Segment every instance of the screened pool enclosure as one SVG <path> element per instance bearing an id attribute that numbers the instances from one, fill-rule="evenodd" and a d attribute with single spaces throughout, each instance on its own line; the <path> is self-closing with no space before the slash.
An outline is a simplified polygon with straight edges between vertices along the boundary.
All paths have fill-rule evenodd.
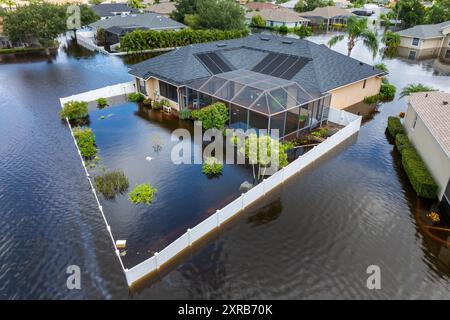
<path id="1" fill-rule="evenodd" d="M 305 89 L 296 82 L 248 70 L 235 70 L 189 81 L 181 90 L 180 108 L 199 109 L 215 102 L 222 102 L 229 108 L 230 120 L 229 127 L 236 129 L 258 129 L 279 130 L 279 137 L 295 137 L 300 131 L 310 129 L 320 125 L 327 120 L 331 96 L 305 90 Z"/>

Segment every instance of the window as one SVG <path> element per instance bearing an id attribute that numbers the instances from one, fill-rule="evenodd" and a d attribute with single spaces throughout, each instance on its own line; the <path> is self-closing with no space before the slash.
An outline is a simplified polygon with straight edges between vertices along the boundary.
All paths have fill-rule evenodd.
<path id="1" fill-rule="evenodd" d="M 418 46 L 420 39 L 418 38 L 413 38 L 412 43 L 413 46 Z"/>
<path id="2" fill-rule="evenodd" d="M 143 79 L 139 79 L 139 92 L 145 94 L 143 95 L 147 95 L 146 86 L 146 84 L 144 80 Z"/>
<path id="3" fill-rule="evenodd" d="M 417 113 L 416 113 L 413 121 L 412 128 L 414 129 L 416 125 L 418 117 Z"/>
<path id="4" fill-rule="evenodd" d="M 160 95 L 164 97 L 173 101 L 178 102 L 178 98 L 177 89 L 175 86 L 169 84 L 162 81 L 159 81 L 159 83 Z"/>
<path id="5" fill-rule="evenodd" d="M 446 59 L 450 59 L 450 50 L 449 48 L 446 52 L 445 57 Z"/>
<path id="6" fill-rule="evenodd" d="M 409 54 L 408 59 L 415 60 L 416 56 L 416 51 L 410 51 Z"/>
<path id="7" fill-rule="evenodd" d="M 366 86 L 366 84 L 367 80 L 364 80 L 363 85 L 363 90 Z"/>

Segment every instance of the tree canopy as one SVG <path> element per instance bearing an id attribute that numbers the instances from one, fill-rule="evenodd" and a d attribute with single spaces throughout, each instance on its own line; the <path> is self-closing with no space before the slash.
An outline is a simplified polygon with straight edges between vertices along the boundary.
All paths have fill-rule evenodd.
<path id="1" fill-rule="evenodd" d="M 245 28 L 245 18 L 244 11 L 234 0 L 177 0 L 176 6 L 177 10 L 172 13 L 173 18 L 188 25 L 193 28 L 230 30 Z"/>
<path id="2" fill-rule="evenodd" d="M 317 8 L 317 7 L 334 6 L 334 1 L 332 0 L 299 0 L 296 5 L 295 4 L 294 10 L 298 12 L 302 12 L 311 11 Z"/>
<path id="3" fill-rule="evenodd" d="M 20 41 L 26 43 L 30 43 L 36 40 L 43 48 L 51 48 L 55 43 L 55 39 L 61 34 L 67 31 L 67 19 L 68 21 L 67 5 L 59 5 L 38 1 L 34 1 L 26 6 L 20 6 L 15 10 L 9 11 L 4 14 L 4 28 L 5 32 L 12 41 Z M 85 25 L 97 20 L 98 18 L 89 7 L 85 5 L 80 5 L 80 15 L 81 24 Z"/>

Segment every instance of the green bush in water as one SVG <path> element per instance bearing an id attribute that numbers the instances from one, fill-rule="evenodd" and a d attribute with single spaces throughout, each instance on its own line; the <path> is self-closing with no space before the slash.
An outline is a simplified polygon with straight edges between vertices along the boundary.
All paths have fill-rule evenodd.
<path id="1" fill-rule="evenodd" d="M 81 128 L 77 127 L 73 129 L 73 133 L 80 151 L 82 156 L 86 159 L 92 159 L 97 153 L 97 149 L 95 145 L 95 137 L 92 132 L 93 131 L 89 128 Z"/>
<path id="2" fill-rule="evenodd" d="M 129 201 L 134 204 L 144 203 L 145 204 L 151 204 L 157 191 L 158 190 L 154 188 L 149 184 L 140 184 L 135 186 L 135 187 L 132 191 L 128 193 Z"/>
<path id="3" fill-rule="evenodd" d="M 129 185 L 129 181 L 128 179 L 122 170 L 114 170 L 95 177 L 94 180 L 96 188 L 106 199 L 114 199 L 118 194 L 122 194 L 128 189 Z"/>
<path id="4" fill-rule="evenodd" d="M 88 117 L 88 106 L 87 102 L 81 101 L 69 101 L 63 105 L 63 109 L 60 111 L 60 115 L 61 119 L 63 119 L 67 118 L 70 120 L 76 120 Z"/>
<path id="5" fill-rule="evenodd" d="M 224 164 L 220 163 L 218 159 L 213 157 L 207 157 L 202 166 L 202 171 L 205 175 L 212 176 L 218 175 L 222 173 L 223 165 Z"/>

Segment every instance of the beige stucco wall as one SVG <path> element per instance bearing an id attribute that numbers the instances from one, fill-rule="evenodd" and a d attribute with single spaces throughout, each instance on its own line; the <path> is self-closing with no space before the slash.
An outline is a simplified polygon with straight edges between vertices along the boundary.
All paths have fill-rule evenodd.
<path id="1" fill-rule="evenodd" d="M 155 91 L 156 89 L 159 93 L 160 92 L 159 85 L 159 80 L 157 79 L 151 78 L 146 81 L 146 86 L 147 96 L 152 99 L 155 99 Z M 160 96 L 160 99 L 165 99 L 169 101 L 170 103 L 171 108 L 175 109 L 175 110 L 179 111 L 179 105 L 178 103 L 167 98 L 162 96 Z"/>
<path id="2" fill-rule="evenodd" d="M 332 96 L 331 101 L 331 106 L 339 109 L 343 109 L 360 102 L 364 100 L 365 97 L 372 96 L 379 93 L 380 88 L 381 84 L 381 77 L 375 77 L 377 76 L 367 79 L 365 89 L 363 86 L 364 80 L 339 88 L 330 91 Z"/>
<path id="3" fill-rule="evenodd" d="M 442 148 L 424 124 L 422 120 L 418 117 L 415 128 L 412 128 L 416 113 L 410 105 L 408 108 L 404 121 L 405 129 L 410 140 L 413 144 L 426 164 L 430 172 L 439 186 L 438 193 L 439 199 L 441 199 L 450 177 L 450 157 L 448 157 Z"/>
<path id="4" fill-rule="evenodd" d="M 400 47 L 401 45 L 401 47 L 417 49 L 418 50 L 425 49 L 440 48 L 441 46 L 442 41 L 442 37 L 438 38 L 426 39 L 420 39 L 418 44 L 417 46 L 413 45 L 412 44 L 413 38 L 409 37 L 401 37 Z"/>

